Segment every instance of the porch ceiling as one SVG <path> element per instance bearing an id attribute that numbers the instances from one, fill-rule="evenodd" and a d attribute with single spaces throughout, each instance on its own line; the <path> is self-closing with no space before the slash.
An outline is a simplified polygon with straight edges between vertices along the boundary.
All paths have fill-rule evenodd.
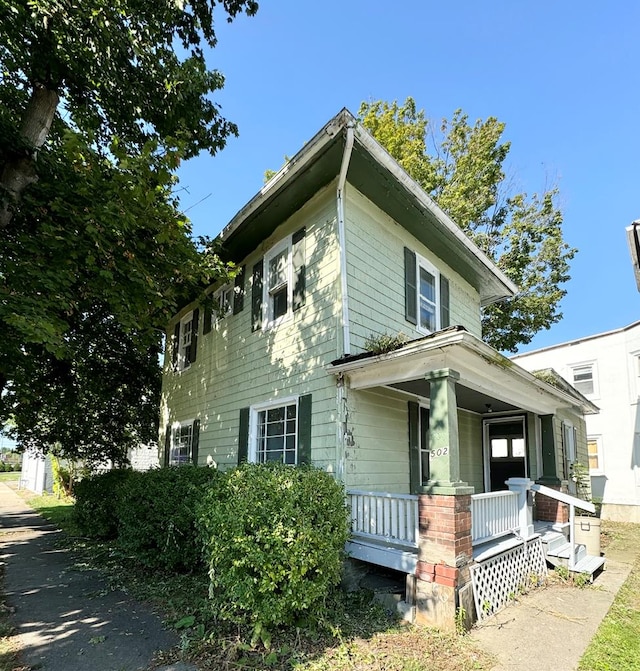
<path id="1" fill-rule="evenodd" d="M 346 375 L 352 389 L 366 389 L 376 387 L 391 387 L 421 396 L 429 397 L 429 386 L 424 376 L 433 371 L 448 368 L 456 371 L 460 377 L 456 386 L 458 406 L 485 414 L 488 410 L 486 405 L 490 403 L 492 412 L 520 409 L 540 414 L 553 414 L 560 408 L 580 405 L 578 400 L 569 393 L 540 380 L 465 330 L 461 327 L 453 327 L 422 339 L 414 341 L 395 351 L 383 355 L 364 354 L 337 360 L 328 366 L 329 373 Z"/>

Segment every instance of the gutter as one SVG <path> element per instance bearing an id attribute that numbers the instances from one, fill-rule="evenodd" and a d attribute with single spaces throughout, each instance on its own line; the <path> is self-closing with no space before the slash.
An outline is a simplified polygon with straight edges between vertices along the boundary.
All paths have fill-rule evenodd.
<path id="1" fill-rule="evenodd" d="M 342 355 L 350 355 L 350 337 L 348 296 L 346 250 L 345 222 L 344 205 L 345 198 L 344 191 L 346 183 L 346 179 L 354 143 L 354 121 L 348 121 L 346 125 L 346 139 L 336 194 L 339 248 L 341 287 L 341 303 L 342 307 L 341 324 L 343 332 L 343 338 Z"/>

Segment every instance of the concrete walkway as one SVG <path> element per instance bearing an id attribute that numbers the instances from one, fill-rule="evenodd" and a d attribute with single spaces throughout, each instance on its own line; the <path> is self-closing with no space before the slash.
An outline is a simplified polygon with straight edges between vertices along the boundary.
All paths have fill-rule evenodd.
<path id="1" fill-rule="evenodd" d="M 595 579 L 593 586 L 582 589 L 558 584 L 540 588 L 532 591 L 473 629 L 470 636 L 482 647 L 496 657 L 497 663 L 492 667 L 492 671 L 524 671 L 534 668 L 538 671 L 574 671 L 591 640 L 609 609 L 617 593 L 629 574 L 637 551 L 623 553 L 607 553 L 606 569 Z"/>
<path id="2" fill-rule="evenodd" d="M 166 671 L 196 671 L 196 666 L 180 663 L 161 666 L 153 663 L 156 654 L 178 644 L 177 635 L 164 629 L 159 617 L 121 591 L 112 591 L 96 571 L 86 570 L 76 564 L 71 553 L 58 547 L 56 537 L 61 533 L 37 514 L 6 483 L 0 483 L 0 559 L 4 565 L 4 589 L 9 607 L 15 609 L 12 617 L 17 633 L 17 644 L 21 651 L 21 662 L 28 667 L 42 671 Z"/>

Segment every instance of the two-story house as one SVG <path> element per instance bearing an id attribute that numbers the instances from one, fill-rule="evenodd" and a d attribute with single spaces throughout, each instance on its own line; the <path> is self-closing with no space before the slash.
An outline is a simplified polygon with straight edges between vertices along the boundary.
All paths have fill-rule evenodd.
<path id="1" fill-rule="evenodd" d="M 511 478 L 530 478 L 559 489 L 565 477 L 561 441 L 587 458 L 583 414 L 595 408 L 572 390 L 543 381 L 486 345 L 481 338 L 481 307 L 512 296 L 518 289 L 467 237 L 345 109 L 327 123 L 233 218 L 219 236 L 225 254 L 241 268 L 233 284 L 211 287 L 218 309 L 210 311 L 195 303 L 185 307 L 169 325 L 163 381 L 161 436 L 164 464 L 193 462 L 229 468 L 244 460 L 259 462 L 312 463 L 336 475 L 344 484 L 351 500 L 354 538 L 348 549 L 354 557 L 403 571 L 418 579 L 418 609 L 427 621 L 452 621 L 460 590 L 469 580 L 469 567 L 483 542 L 518 527 L 517 512 L 496 525 L 478 515 L 472 530 L 472 498 L 496 491 L 485 506 L 511 495 L 504 483 Z M 404 334 L 409 342 L 390 352 L 378 354 L 372 344 L 377 336 Z M 539 506 L 539 516 L 557 516 L 554 506 Z"/>
<path id="2" fill-rule="evenodd" d="M 640 321 L 622 328 L 577 339 L 514 356 L 513 361 L 527 369 L 552 366 L 560 375 L 599 407 L 600 413 L 586 417 L 588 445 L 588 459 L 582 464 L 590 470 L 592 496 L 602 501 L 602 518 L 607 519 L 640 523 Z"/>

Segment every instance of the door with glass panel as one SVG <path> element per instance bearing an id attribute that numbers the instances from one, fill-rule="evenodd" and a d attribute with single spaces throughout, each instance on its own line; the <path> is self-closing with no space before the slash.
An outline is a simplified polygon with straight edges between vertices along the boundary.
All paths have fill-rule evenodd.
<path id="1" fill-rule="evenodd" d="M 508 489 L 505 481 L 512 477 L 526 477 L 527 465 L 525 425 L 525 417 L 520 416 L 489 419 L 485 419 L 483 423 L 484 431 L 485 486 L 486 491 L 495 491 Z"/>

